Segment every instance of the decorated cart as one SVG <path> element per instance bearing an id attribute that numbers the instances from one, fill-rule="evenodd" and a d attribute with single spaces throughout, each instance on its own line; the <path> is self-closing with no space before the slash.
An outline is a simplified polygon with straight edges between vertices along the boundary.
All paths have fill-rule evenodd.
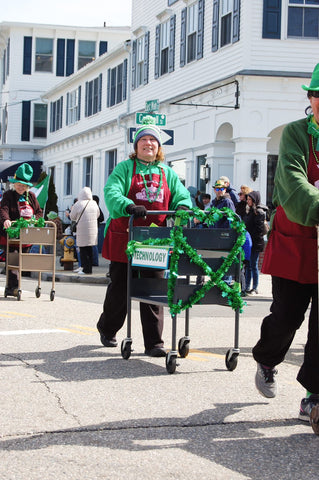
<path id="1" fill-rule="evenodd" d="M 56 226 L 54 222 L 46 221 L 42 218 L 34 222 L 22 219 L 13 222 L 11 227 L 7 231 L 6 273 L 6 285 L 4 295 L 6 297 L 12 294 L 19 300 L 21 300 L 22 291 L 21 286 L 21 282 L 22 272 L 38 272 L 38 284 L 35 290 L 36 297 L 39 298 L 41 294 L 41 272 L 52 272 L 52 288 L 50 292 L 50 300 L 53 301 L 55 296 L 55 292 L 54 288 L 55 284 L 56 246 Z M 9 284 L 9 271 L 14 271 L 18 273 L 18 288 L 12 293 L 8 286 Z M 37 246 L 34 252 L 30 251 L 30 246 Z"/>
<path id="2" fill-rule="evenodd" d="M 129 239 L 127 251 L 128 259 L 128 277 L 127 300 L 128 309 L 127 322 L 127 337 L 122 341 L 121 348 L 122 358 L 129 359 L 132 350 L 131 319 L 132 300 L 162 306 L 169 308 L 172 321 L 172 345 L 166 356 L 166 368 L 168 373 L 175 373 L 177 356 L 184 358 L 188 356 L 190 343 L 189 328 L 189 309 L 196 304 L 204 305 L 215 304 L 230 306 L 234 311 L 235 320 L 234 335 L 234 346 L 227 351 L 225 360 L 227 369 L 231 371 L 236 368 L 239 354 L 239 317 L 244 305 L 240 289 L 240 278 L 242 247 L 246 239 L 245 225 L 235 213 L 229 209 L 220 210 L 213 208 L 205 212 L 198 209 L 191 211 L 148 211 L 148 215 L 165 214 L 175 216 L 175 223 L 174 227 L 134 226 L 134 216 L 129 219 Z M 146 268 L 161 269 L 165 271 L 163 278 L 139 278 L 139 274 L 133 275 L 134 270 L 140 271 Z M 177 315 L 185 310 L 185 335 L 177 341 Z M 193 216 L 204 222 L 208 228 L 189 228 Z M 226 217 L 231 228 L 214 228 L 215 223 Z M 201 283 L 196 282 L 197 276 L 204 276 L 205 280 Z M 233 277 L 231 281 L 226 281 L 229 276 Z"/>

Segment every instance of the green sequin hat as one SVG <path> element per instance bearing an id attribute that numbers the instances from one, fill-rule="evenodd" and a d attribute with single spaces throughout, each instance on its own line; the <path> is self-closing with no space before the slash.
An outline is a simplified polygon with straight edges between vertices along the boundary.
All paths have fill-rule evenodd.
<path id="1" fill-rule="evenodd" d="M 303 85 L 302 86 L 303 89 L 307 91 L 319 91 L 319 62 L 315 67 L 312 75 L 311 82 L 309 86 Z"/>
<path id="2" fill-rule="evenodd" d="M 154 137 L 157 141 L 160 147 L 162 144 L 162 142 L 159 129 L 158 129 L 154 123 L 154 119 L 151 115 L 144 117 L 143 122 L 143 126 L 137 130 L 134 136 L 133 143 L 133 148 L 136 149 L 137 142 L 144 136 L 150 135 Z"/>
<path id="3" fill-rule="evenodd" d="M 33 186 L 32 182 L 31 181 L 33 174 L 33 168 L 27 163 L 22 163 L 17 169 L 13 178 L 8 180 L 12 183 L 20 183 L 25 184 L 29 186 Z"/>

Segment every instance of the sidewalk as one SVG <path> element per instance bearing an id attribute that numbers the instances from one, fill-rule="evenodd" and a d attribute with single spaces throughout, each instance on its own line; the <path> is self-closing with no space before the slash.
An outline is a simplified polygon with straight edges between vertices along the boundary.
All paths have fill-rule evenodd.
<path id="1" fill-rule="evenodd" d="M 103 258 L 101 254 L 99 254 L 99 266 L 93 267 L 93 271 L 91 275 L 80 275 L 74 272 L 75 271 L 65 270 L 60 264 L 60 257 L 56 257 L 56 263 L 55 282 L 65 282 L 107 285 L 111 279 L 107 276 L 109 269 L 109 261 Z M 271 276 L 260 274 L 259 281 L 259 288 L 258 286 L 259 294 L 255 297 L 246 296 L 244 300 L 256 298 L 271 298 Z M 41 277 L 42 281 L 52 281 L 52 272 L 42 272 Z M 0 262 L 0 271 L 4 268 L 5 264 Z M 30 275 L 34 278 L 37 278 L 37 273 L 35 272 Z M 77 269 L 77 263 L 75 263 L 73 268 Z"/>

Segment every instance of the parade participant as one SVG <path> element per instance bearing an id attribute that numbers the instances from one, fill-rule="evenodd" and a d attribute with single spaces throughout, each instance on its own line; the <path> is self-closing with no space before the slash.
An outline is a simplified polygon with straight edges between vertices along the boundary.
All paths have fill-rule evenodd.
<path id="1" fill-rule="evenodd" d="M 227 208 L 231 209 L 231 210 L 235 211 L 235 207 L 233 202 L 229 196 L 226 192 L 226 186 L 223 180 L 218 179 L 215 183 L 214 187 L 215 197 L 211 202 L 210 206 L 218 209 Z M 216 223 L 213 228 L 229 228 L 229 222 L 225 216 Z"/>
<path id="2" fill-rule="evenodd" d="M 297 379 L 306 390 L 306 397 L 301 400 L 299 419 L 308 421 L 311 410 L 315 405 L 319 405 L 318 285 L 317 241 L 316 226 L 319 221 L 319 63 L 314 69 L 310 86 L 301 86 L 307 93 L 312 112 L 306 118 L 295 121 L 287 125 L 282 134 L 274 185 L 273 204 L 276 209 L 272 221 L 271 229 L 261 272 L 272 275 L 272 285 L 273 299 L 270 315 L 266 316 L 262 322 L 260 339 L 253 349 L 253 356 L 257 363 L 257 371 L 255 379 L 256 386 L 260 393 L 269 398 L 275 397 L 277 392 L 275 376 L 278 371 L 274 368 L 283 361 L 297 331 L 303 322 L 306 310 L 311 302 L 308 330 L 308 336 L 304 351 L 303 363 L 298 373 Z"/>
<path id="3" fill-rule="evenodd" d="M 160 226 L 165 225 L 167 215 L 154 215 L 146 216 L 147 210 L 175 210 L 181 208 L 188 209 L 192 207 L 190 195 L 173 169 L 163 164 L 164 156 L 160 134 L 159 130 L 153 125 L 143 125 L 136 133 L 134 137 L 134 151 L 128 160 L 119 163 L 115 168 L 110 176 L 104 189 L 105 203 L 110 215 L 106 225 L 106 233 L 102 250 L 102 256 L 111 261 L 109 270 L 111 281 L 107 289 L 103 310 L 97 325 L 102 345 L 109 347 L 117 347 L 116 333 L 123 326 L 127 312 L 126 292 L 127 288 L 127 261 L 126 250 L 128 239 L 128 221 L 130 214 L 135 216 L 135 225 L 148 225 L 154 223 Z M 163 308 L 155 305 L 140 303 L 140 314 L 146 355 L 157 357 L 166 355 L 163 345 L 162 333 L 163 327 Z M 160 278 L 163 272 L 150 269 L 143 272 L 143 276 Z"/>
<path id="4" fill-rule="evenodd" d="M 42 211 L 34 193 L 28 190 L 34 185 L 31 181 L 33 174 L 33 168 L 27 163 L 22 163 L 17 169 L 13 178 L 8 180 L 13 184 L 13 189 L 10 189 L 5 192 L 1 201 L 0 216 L 0 237 L 4 237 L 4 241 L 6 242 L 6 230 L 11 226 L 12 222 L 20 218 L 29 219 L 33 217 L 38 220 L 42 215 Z M 14 290 L 18 285 L 17 271 L 9 270 L 7 290 L 8 295 L 12 295 Z"/>

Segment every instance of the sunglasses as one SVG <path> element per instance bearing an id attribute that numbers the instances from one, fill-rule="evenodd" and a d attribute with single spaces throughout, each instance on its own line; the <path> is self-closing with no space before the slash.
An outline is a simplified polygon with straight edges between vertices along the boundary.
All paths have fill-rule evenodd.
<path id="1" fill-rule="evenodd" d="M 319 91 L 309 91 L 310 96 L 314 97 L 315 98 L 319 98 Z"/>
<path id="2" fill-rule="evenodd" d="M 225 188 L 215 188 L 215 191 L 221 191 L 225 190 Z"/>

